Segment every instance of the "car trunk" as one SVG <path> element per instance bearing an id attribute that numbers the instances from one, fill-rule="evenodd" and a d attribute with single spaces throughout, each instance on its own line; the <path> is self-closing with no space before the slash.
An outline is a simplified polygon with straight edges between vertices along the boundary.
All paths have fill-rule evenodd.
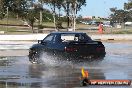
<path id="1" fill-rule="evenodd" d="M 105 53 L 105 49 L 103 44 L 100 42 L 96 41 L 92 41 L 90 42 L 69 42 L 68 46 L 66 48 L 65 46 L 65 51 L 72 54 L 81 55 L 85 56 L 90 55 L 94 55 L 99 54 L 103 53 L 101 54 Z"/>

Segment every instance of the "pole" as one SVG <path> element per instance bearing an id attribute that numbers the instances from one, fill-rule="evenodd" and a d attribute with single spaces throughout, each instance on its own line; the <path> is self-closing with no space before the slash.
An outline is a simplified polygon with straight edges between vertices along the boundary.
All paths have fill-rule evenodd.
<path id="1" fill-rule="evenodd" d="M 67 28 L 69 28 L 69 20 L 70 22 L 69 15 L 69 0 L 66 0 L 67 6 Z"/>
<path id="2" fill-rule="evenodd" d="M 55 10 L 56 12 L 55 6 L 56 6 L 54 2 L 54 9 L 53 13 L 54 25 L 55 31 L 59 31 L 58 30 L 56 27 L 56 18 L 55 17 L 56 15 Z"/>
<path id="3" fill-rule="evenodd" d="M 40 25 L 42 25 L 42 11 L 40 11 Z"/>
<path id="4" fill-rule="evenodd" d="M 77 3 L 75 1 L 74 12 L 74 26 L 73 31 L 75 31 L 76 27 L 76 7 Z"/>
<path id="5" fill-rule="evenodd" d="M 8 30 L 8 20 L 9 16 L 8 18 L 9 12 L 9 7 L 6 8 L 7 12 L 7 24 L 6 33 Z"/>

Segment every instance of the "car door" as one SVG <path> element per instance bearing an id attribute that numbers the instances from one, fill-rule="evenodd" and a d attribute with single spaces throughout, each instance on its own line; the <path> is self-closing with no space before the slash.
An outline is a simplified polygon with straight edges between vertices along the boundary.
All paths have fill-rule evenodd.
<path id="1" fill-rule="evenodd" d="M 42 40 L 42 43 L 44 51 L 49 51 L 47 52 L 51 51 L 53 44 L 53 40 L 54 36 L 55 35 L 51 34 L 47 36 Z"/>

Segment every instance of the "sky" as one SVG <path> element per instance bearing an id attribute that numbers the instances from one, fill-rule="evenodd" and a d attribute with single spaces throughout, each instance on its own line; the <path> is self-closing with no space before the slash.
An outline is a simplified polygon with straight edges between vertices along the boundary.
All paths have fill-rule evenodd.
<path id="1" fill-rule="evenodd" d="M 128 0 L 86 0 L 87 2 L 86 3 L 87 5 L 82 7 L 82 8 L 78 13 L 78 15 L 87 16 L 94 16 L 107 17 L 111 14 L 110 9 L 110 8 L 117 7 L 117 9 L 123 9 L 125 1 L 126 2 L 128 2 Z"/>

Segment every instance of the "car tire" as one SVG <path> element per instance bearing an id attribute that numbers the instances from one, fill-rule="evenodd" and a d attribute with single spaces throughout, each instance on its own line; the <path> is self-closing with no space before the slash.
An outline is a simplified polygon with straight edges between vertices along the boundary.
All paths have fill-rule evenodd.
<path id="1" fill-rule="evenodd" d="M 29 61 L 34 64 L 38 64 L 39 63 L 39 59 L 38 55 L 34 54 L 30 55 L 29 56 Z"/>

